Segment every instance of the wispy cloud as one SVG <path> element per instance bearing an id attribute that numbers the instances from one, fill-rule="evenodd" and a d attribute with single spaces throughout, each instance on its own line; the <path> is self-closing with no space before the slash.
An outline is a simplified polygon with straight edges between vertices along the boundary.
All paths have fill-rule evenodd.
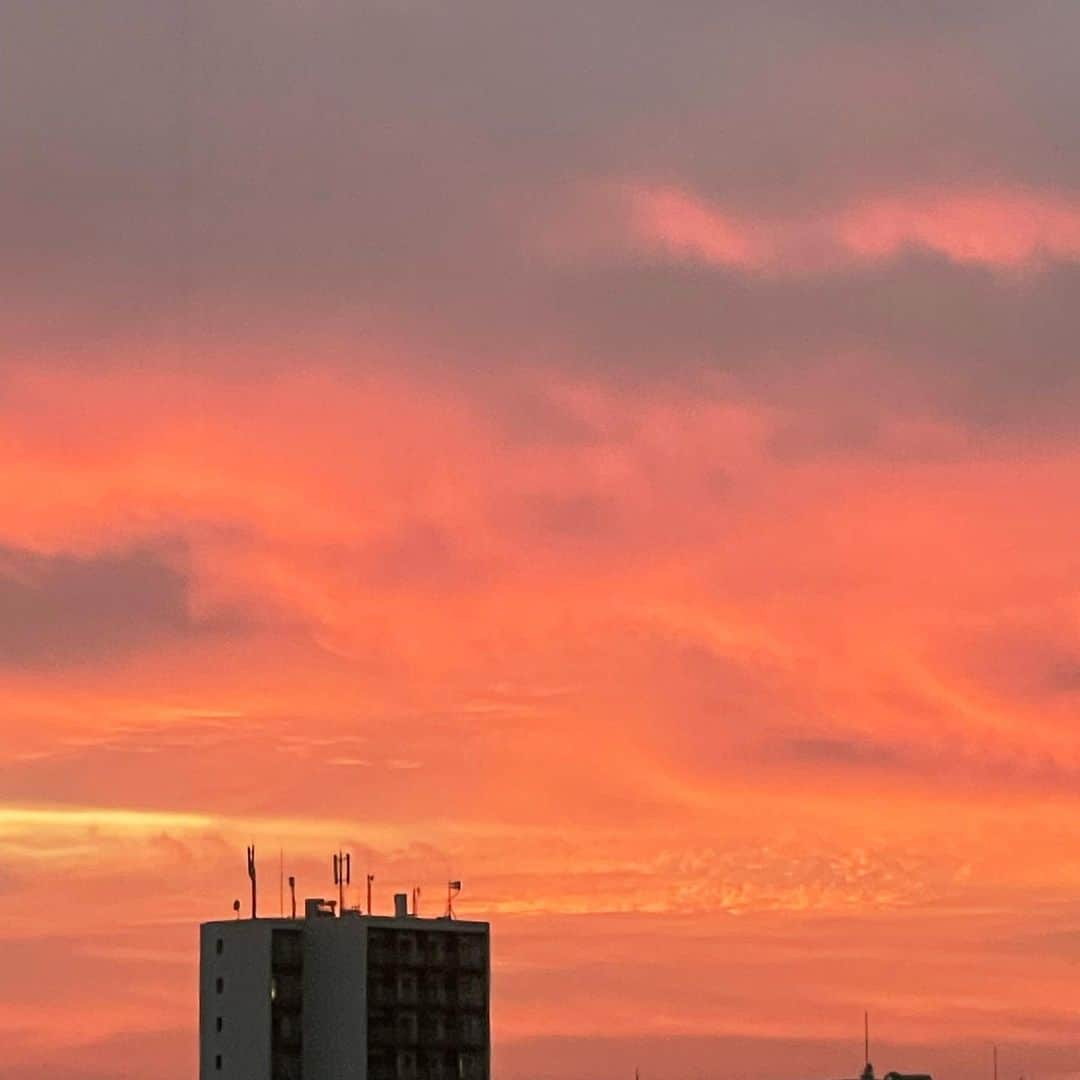
<path id="1" fill-rule="evenodd" d="M 1023 189 L 918 191 L 900 194 L 868 195 L 845 206 L 816 213 L 785 217 L 751 216 L 737 209 L 732 210 L 680 186 L 630 185 L 614 196 L 625 200 L 630 244 L 658 257 L 771 275 L 801 275 L 842 270 L 913 254 L 934 255 L 958 264 L 982 267 L 1001 272 L 1038 269 L 1054 261 L 1080 262 L 1080 201 Z"/>

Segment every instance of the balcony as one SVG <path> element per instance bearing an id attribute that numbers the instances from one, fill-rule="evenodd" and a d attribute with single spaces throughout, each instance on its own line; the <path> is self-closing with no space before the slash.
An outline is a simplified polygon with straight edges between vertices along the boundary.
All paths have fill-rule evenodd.
<path id="1" fill-rule="evenodd" d="M 396 1015 L 395 1022 L 395 1041 L 399 1044 L 414 1044 L 418 1042 L 419 1026 L 417 1014 L 413 1012 L 403 1012 Z"/>
<path id="2" fill-rule="evenodd" d="M 418 980 L 413 972 L 399 972 L 396 981 L 396 1003 L 402 1005 L 418 1005 L 419 997 Z"/>
<path id="3" fill-rule="evenodd" d="M 395 1073 L 397 1080 L 419 1080 L 418 1071 L 417 1055 L 414 1051 L 404 1050 L 397 1053 Z"/>
<path id="4" fill-rule="evenodd" d="M 422 996 L 425 1005 L 440 1007 L 446 1007 L 450 998 L 445 977 L 438 975 L 428 975 L 423 981 Z"/>
<path id="5" fill-rule="evenodd" d="M 301 1007 L 302 999 L 302 982 L 300 976 L 291 974 L 276 974 L 271 977 L 270 998 L 272 1005 L 279 1010 L 295 1011 Z"/>
<path id="6" fill-rule="evenodd" d="M 477 1047 L 485 1045 L 487 1036 L 487 1026 L 483 1018 L 478 1015 L 464 1015 L 459 1017 L 458 1032 L 461 1044 L 466 1046 Z"/>
<path id="7" fill-rule="evenodd" d="M 439 1013 L 424 1015 L 420 1030 L 421 1040 L 428 1046 L 445 1046 L 449 1040 L 449 1031 L 445 1016 Z"/>
<path id="8" fill-rule="evenodd" d="M 457 991 L 457 1001 L 459 1006 L 465 1008 L 479 1009 L 484 1007 L 486 999 L 483 982 L 479 978 L 471 977 L 459 980 Z"/>
<path id="9" fill-rule="evenodd" d="M 450 961 L 450 952 L 448 948 L 447 935 L 440 932 L 427 935 L 423 946 L 424 960 L 427 967 L 446 967 Z"/>
<path id="10" fill-rule="evenodd" d="M 462 968 L 474 970 L 482 970 L 487 968 L 487 948 L 485 939 L 477 934 L 463 934 L 458 936 L 457 943 L 457 956 L 458 962 Z"/>
<path id="11" fill-rule="evenodd" d="M 396 935 L 395 949 L 397 962 L 404 965 L 418 965 L 421 961 L 421 953 L 418 940 L 415 933 L 404 931 Z"/>
<path id="12" fill-rule="evenodd" d="M 272 934 L 271 955 L 271 965 L 273 970 L 277 972 L 295 972 L 301 970 L 303 959 L 302 939 L 299 931 L 291 930 L 274 930 Z"/>
<path id="13" fill-rule="evenodd" d="M 469 1052 L 463 1052 L 458 1055 L 458 1080 L 486 1080 L 484 1062 L 480 1054 Z"/>

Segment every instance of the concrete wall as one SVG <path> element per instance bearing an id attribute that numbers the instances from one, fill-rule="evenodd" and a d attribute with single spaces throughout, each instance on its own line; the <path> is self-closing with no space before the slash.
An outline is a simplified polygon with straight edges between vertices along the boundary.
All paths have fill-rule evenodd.
<path id="1" fill-rule="evenodd" d="M 270 988 L 271 931 L 276 920 L 210 922 L 201 927 L 200 946 L 200 1080 L 269 1080 L 271 1064 Z M 216 1069 L 216 1056 L 221 1054 L 222 1068 Z M 222 1032 L 215 1030 L 218 1016 L 222 1021 Z M 216 989 L 218 978 L 224 980 L 221 992 Z"/>
<path id="2" fill-rule="evenodd" d="M 305 920 L 304 927 L 304 1080 L 367 1080 L 367 921 L 361 917 L 347 915 L 342 918 L 317 918 Z"/>

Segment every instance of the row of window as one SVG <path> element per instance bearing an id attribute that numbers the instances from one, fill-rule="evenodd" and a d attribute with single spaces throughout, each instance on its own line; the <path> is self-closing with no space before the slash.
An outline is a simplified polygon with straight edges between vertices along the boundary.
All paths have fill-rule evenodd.
<path id="1" fill-rule="evenodd" d="M 400 1050 L 392 1055 L 376 1051 L 369 1054 L 368 1065 L 369 1080 L 488 1080 L 487 1056 L 483 1053 L 465 1052 L 451 1055 L 424 1053 L 408 1050 Z"/>
<path id="2" fill-rule="evenodd" d="M 402 963 L 411 965 L 422 964 L 437 966 L 455 964 L 479 968 L 487 965 L 487 941 L 482 935 L 470 933 L 455 934 L 448 932 L 419 933 L 410 931 L 394 931 L 372 928 L 369 932 L 369 962 L 376 964 Z"/>
<path id="3" fill-rule="evenodd" d="M 377 1013 L 369 1015 L 369 1037 L 373 1042 L 387 1044 L 415 1044 L 419 1042 L 435 1044 L 463 1044 L 467 1046 L 483 1046 L 487 1038 L 487 1018 L 479 1014 L 449 1014 L 437 1013 L 422 1015 L 412 1012 L 398 1013 Z"/>
<path id="4" fill-rule="evenodd" d="M 466 1007 L 482 1007 L 486 999 L 485 980 L 479 975 L 447 980 L 442 975 L 428 976 L 421 981 L 413 971 L 397 971 L 392 978 L 372 972 L 368 980 L 369 996 L 372 1002 L 378 1005 L 407 1004 L 412 1005 L 422 1002 L 429 1005 L 446 1006 L 453 1003 Z"/>

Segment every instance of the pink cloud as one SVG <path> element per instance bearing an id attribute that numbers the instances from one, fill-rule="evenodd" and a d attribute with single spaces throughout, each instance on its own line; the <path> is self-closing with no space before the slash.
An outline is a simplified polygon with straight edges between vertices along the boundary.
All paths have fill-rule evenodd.
<path id="1" fill-rule="evenodd" d="M 681 186 L 631 186 L 623 191 L 631 243 L 669 258 L 776 275 L 826 271 L 895 258 L 908 251 L 937 254 L 955 263 L 1006 271 L 1037 268 L 1046 261 L 1080 260 L 1080 202 L 1051 193 L 1040 193 L 1022 189 L 979 189 L 870 196 L 824 214 L 781 218 L 749 215 L 728 210 Z"/>

